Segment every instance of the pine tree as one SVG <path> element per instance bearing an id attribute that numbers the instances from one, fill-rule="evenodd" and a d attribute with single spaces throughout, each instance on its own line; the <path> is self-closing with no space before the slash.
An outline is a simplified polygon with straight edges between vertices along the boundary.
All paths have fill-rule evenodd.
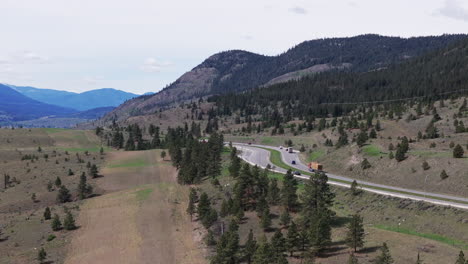
<path id="1" fill-rule="evenodd" d="M 292 170 L 288 170 L 283 180 L 283 187 L 281 190 L 281 199 L 282 203 L 287 209 L 291 211 L 292 210 L 296 207 L 298 198 L 296 193 L 297 191 L 297 181 L 294 177 L 291 171 Z"/>
<path id="2" fill-rule="evenodd" d="M 99 172 L 97 167 L 96 164 L 94 164 L 90 167 L 90 171 L 89 171 L 92 178 L 96 178 L 100 175 L 98 175 Z"/>
<path id="3" fill-rule="evenodd" d="M 371 166 L 370 162 L 366 159 L 368 158 L 365 158 L 361 163 L 361 168 L 364 170 L 370 168 Z"/>
<path id="4" fill-rule="evenodd" d="M 261 226 L 264 230 L 268 230 L 271 226 L 272 221 L 271 220 L 271 216 L 270 211 L 268 205 L 264 210 L 261 217 Z"/>
<path id="5" fill-rule="evenodd" d="M 85 173 L 83 172 L 80 177 L 80 181 L 78 185 L 78 195 L 79 199 L 85 199 L 87 196 L 88 195 L 92 193 L 92 186 L 87 184 L 87 179 Z"/>
<path id="6" fill-rule="evenodd" d="M 443 180 L 449 177 L 445 170 L 442 170 L 441 174 L 440 172 L 440 178 Z"/>
<path id="7" fill-rule="evenodd" d="M 62 184 L 61 180 L 59 176 L 58 175 L 55 181 L 55 185 L 56 187 L 60 187 Z"/>
<path id="8" fill-rule="evenodd" d="M 74 173 L 70 168 L 68 171 L 68 176 L 70 176 L 74 175 Z"/>
<path id="9" fill-rule="evenodd" d="M 45 220 L 50 220 L 51 218 L 51 211 L 49 207 L 46 207 L 43 215 Z"/>
<path id="10" fill-rule="evenodd" d="M 161 157 L 164 162 L 166 155 L 166 151 L 162 150 L 164 151 L 161 151 Z"/>
<path id="11" fill-rule="evenodd" d="M 57 202 L 59 203 L 63 203 L 70 202 L 71 200 L 71 195 L 69 190 L 63 185 L 62 185 L 59 190 L 57 196 Z"/>
<path id="12" fill-rule="evenodd" d="M 270 183 L 268 187 L 268 194 L 267 199 L 270 205 L 276 205 L 280 199 L 280 190 L 278 186 L 278 182 L 276 178 L 275 180 L 274 178 L 270 180 Z"/>
<path id="13" fill-rule="evenodd" d="M 58 214 L 54 214 L 53 221 L 52 219 L 51 226 L 53 231 L 57 231 L 61 229 L 62 228 L 62 224 L 61 222 Z"/>
<path id="14" fill-rule="evenodd" d="M 458 144 L 454 147 L 453 152 L 453 157 L 456 158 L 462 158 L 464 154 L 463 146 L 462 148 L 461 145 Z"/>
<path id="15" fill-rule="evenodd" d="M 244 257 L 247 261 L 248 264 L 250 264 L 252 261 L 253 255 L 254 255 L 257 248 L 257 243 L 253 235 L 252 229 L 250 229 L 247 240 L 244 246 Z"/>
<path id="16" fill-rule="evenodd" d="M 356 215 L 353 215 L 349 224 L 347 233 L 346 238 L 346 242 L 349 247 L 353 248 L 354 252 L 356 252 L 358 247 L 363 247 L 364 243 L 364 237 L 365 235 L 363 223 L 363 218 L 358 214 L 354 214 Z"/>
<path id="17" fill-rule="evenodd" d="M 266 240 L 267 239 L 263 237 L 260 242 L 254 255 L 252 264 L 272 264 L 274 260 L 273 257 L 273 252 L 271 246 Z"/>
<path id="18" fill-rule="evenodd" d="M 281 225 L 284 225 L 282 226 L 287 227 L 289 224 L 291 220 L 291 217 L 288 210 L 284 210 L 282 214 L 280 216 L 280 221 Z"/>
<path id="19" fill-rule="evenodd" d="M 37 258 L 39 262 L 40 263 L 42 264 L 46 258 L 47 256 L 47 254 L 44 248 L 41 248 L 38 252 L 38 256 Z"/>
<path id="20" fill-rule="evenodd" d="M 297 228 L 297 225 L 293 222 L 292 222 L 288 230 L 287 236 L 286 239 L 286 248 L 290 255 L 292 257 L 294 253 L 299 247 L 299 236 Z"/>
<path id="21" fill-rule="evenodd" d="M 388 247 L 386 243 L 384 242 L 381 249 L 381 253 L 380 256 L 377 257 L 375 261 L 376 264 L 390 264 L 394 263 L 394 261 L 390 254 L 389 248 Z"/>
<path id="22" fill-rule="evenodd" d="M 455 263 L 456 264 L 466 264 L 466 260 L 467 261 L 465 258 L 464 253 L 463 251 L 460 251 L 459 255 Z"/>
<path id="23" fill-rule="evenodd" d="M 350 190 L 352 194 L 352 195 L 356 196 L 356 195 L 360 194 L 361 191 L 358 188 L 358 184 L 356 180 L 353 180 L 352 184 L 351 182 Z"/>
<path id="24" fill-rule="evenodd" d="M 285 246 L 286 242 L 286 240 L 283 235 L 280 229 L 277 229 L 271 239 L 271 243 L 272 249 L 274 253 L 275 259 L 278 261 L 283 255 L 286 250 Z"/>
<path id="25" fill-rule="evenodd" d="M 67 230 L 72 230 L 76 229 L 75 221 L 73 216 L 71 212 L 67 210 L 63 225 L 64 229 Z"/>
<path id="26" fill-rule="evenodd" d="M 405 158 L 405 153 L 402 147 L 400 147 L 402 146 L 398 147 L 395 155 L 395 159 L 399 162 L 403 161 L 406 157 Z"/>

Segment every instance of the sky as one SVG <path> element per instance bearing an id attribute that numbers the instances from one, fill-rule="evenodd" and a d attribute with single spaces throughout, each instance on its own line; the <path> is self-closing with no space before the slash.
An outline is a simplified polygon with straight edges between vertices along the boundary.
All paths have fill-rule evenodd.
<path id="1" fill-rule="evenodd" d="M 346 37 L 369 33 L 403 37 L 437 35 L 448 33 L 468 33 L 468 1 L 464 0 L 244 0 L 227 1 L 223 0 L 67 0 L 0 0 L 0 83 L 80 92 L 100 88 L 113 88 L 136 93 L 157 92 L 211 55 L 225 50 L 242 49 L 266 55 L 276 55 L 306 40 L 330 37 Z"/>

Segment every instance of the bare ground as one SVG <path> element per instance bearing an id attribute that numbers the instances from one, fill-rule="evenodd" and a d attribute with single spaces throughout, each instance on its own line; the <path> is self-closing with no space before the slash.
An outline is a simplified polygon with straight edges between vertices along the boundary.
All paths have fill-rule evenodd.
<path id="1" fill-rule="evenodd" d="M 77 221 L 81 227 L 72 237 L 65 263 L 196 263 L 206 263 L 193 237 L 193 227 L 185 212 L 188 189 L 175 183 L 176 171 L 168 162 L 159 160 L 159 151 L 145 151 L 143 152 L 115 152 L 110 155 L 109 164 L 116 164 L 139 158 L 146 160 L 137 167 L 130 167 L 107 168 L 102 171 L 106 176 L 98 182 L 99 187 L 112 193 L 88 200 L 83 206 Z"/>

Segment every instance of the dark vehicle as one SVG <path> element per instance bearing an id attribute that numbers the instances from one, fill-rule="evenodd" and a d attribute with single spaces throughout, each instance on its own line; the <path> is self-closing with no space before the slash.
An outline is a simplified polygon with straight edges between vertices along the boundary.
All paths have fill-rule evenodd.
<path id="1" fill-rule="evenodd" d="M 251 142 L 249 142 L 248 145 L 251 145 Z"/>
<path id="2" fill-rule="evenodd" d="M 300 175 L 302 174 L 298 171 L 294 171 L 294 173 L 293 171 L 294 175 Z"/>
<path id="3" fill-rule="evenodd" d="M 294 160 L 292 160 L 291 164 L 296 165 L 296 161 Z"/>

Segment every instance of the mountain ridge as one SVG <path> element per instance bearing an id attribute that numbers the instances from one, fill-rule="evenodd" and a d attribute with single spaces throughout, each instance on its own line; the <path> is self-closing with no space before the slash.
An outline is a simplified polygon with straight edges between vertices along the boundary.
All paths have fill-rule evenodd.
<path id="1" fill-rule="evenodd" d="M 45 89 L 28 86 L 18 86 L 6 84 L 5 85 L 10 87 L 24 95 L 37 101 L 49 104 L 76 109 L 79 111 L 84 111 L 102 107 L 115 107 L 128 100 L 139 96 L 140 95 L 112 88 L 104 88 L 96 89 L 80 93 L 77 93 L 52 89 Z"/>
<path id="2" fill-rule="evenodd" d="M 219 94 L 244 91 L 267 84 L 274 79 L 286 74 L 305 70 L 317 65 L 327 65 L 332 70 L 339 68 L 343 65 L 351 65 L 345 68 L 350 71 L 365 72 L 384 68 L 390 65 L 404 61 L 409 58 L 421 55 L 429 51 L 438 49 L 463 38 L 467 35 L 448 35 L 410 38 L 388 37 L 378 35 L 368 34 L 347 38 L 333 38 L 312 40 L 303 42 L 276 56 L 266 56 L 240 50 L 232 50 L 217 53 L 207 58 L 200 64 L 184 74 L 174 82 L 159 92 L 153 95 L 137 97 L 124 103 L 102 118 L 104 122 L 115 120 L 124 120 L 132 116 L 155 113 L 159 109 L 181 101 Z"/>

